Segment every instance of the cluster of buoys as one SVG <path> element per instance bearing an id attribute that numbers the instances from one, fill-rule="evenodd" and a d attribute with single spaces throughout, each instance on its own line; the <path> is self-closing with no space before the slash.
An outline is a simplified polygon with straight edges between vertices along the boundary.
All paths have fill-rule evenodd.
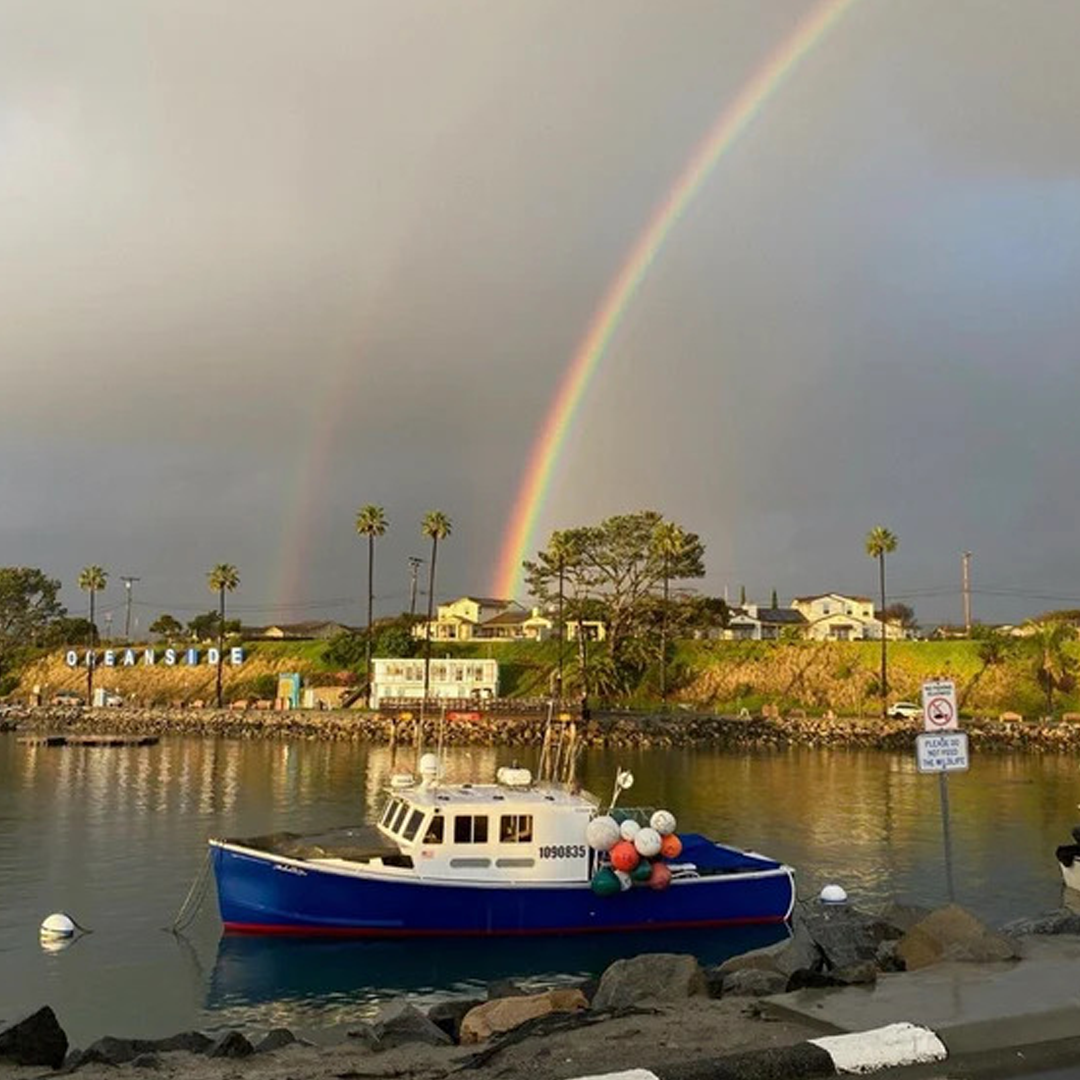
<path id="1" fill-rule="evenodd" d="M 682 844 L 675 832 L 677 819 L 667 810 L 658 810 L 652 816 L 648 826 L 642 826 L 638 821 L 627 818 L 620 823 L 607 814 L 591 819 L 586 829 L 586 841 L 593 850 L 607 856 L 607 863 L 599 867 L 591 881 L 591 888 L 597 896 L 611 896 L 641 884 L 657 890 L 665 889 L 671 882 L 671 871 L 663 860 L 678 858 L 682 851 Z"/>

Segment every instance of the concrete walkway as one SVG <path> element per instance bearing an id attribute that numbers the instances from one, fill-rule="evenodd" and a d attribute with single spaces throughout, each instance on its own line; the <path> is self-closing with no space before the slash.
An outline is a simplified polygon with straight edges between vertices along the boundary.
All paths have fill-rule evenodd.
<path id="1" fill-rule="evenodd" d="M 768 997 L 765 1001 L 774 1013 L 811 1021 L 825 1030 L 856 1032 L 904 1020 L 936 1031 L 951 1055 L 1023 1046 L 1080 1036 L 1080 936 L 1027 936 L 1022 940 L 1023 958 L 1018 961 L 986 964 L 944 962 L 913 972 L 882 975 L 874 986 L 837 989 L 809 989 Z"/>

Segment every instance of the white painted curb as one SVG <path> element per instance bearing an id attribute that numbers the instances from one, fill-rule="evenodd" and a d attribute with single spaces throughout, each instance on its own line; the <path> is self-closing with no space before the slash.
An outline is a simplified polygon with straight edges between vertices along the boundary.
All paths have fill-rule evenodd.
<path id="1" fill-rule="evenodd" d="M 615 1073 L 596 1074 L 577 1078 L 574 1080 L 659 1080 L 655 1073 L 644 1069 L 637 1068 Z"/>
<path id="2" fill-rule="evenodd" d="M 927 1063 L 944 1060 L 947 1056 L 947 1050 L 934 1031 L 904 1022 L 862 1032 L 811 1039 L 810 1043 L 826 1051 L 832 1058 L 838 1073 L 866 1073 L 886 1068 Z"/>

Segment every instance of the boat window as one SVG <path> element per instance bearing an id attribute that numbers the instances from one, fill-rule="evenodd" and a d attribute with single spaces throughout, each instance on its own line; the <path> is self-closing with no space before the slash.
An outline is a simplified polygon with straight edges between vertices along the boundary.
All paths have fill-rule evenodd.
<path id="1" fill-rule="evenodd" d="M 533 820 L 532 815 L 502 815 L 500 819 L 500 842 L 507 843 L 531 843 L 533 831 Z"/>
<path id="2" fill-rule="evenodd" d="M 404 829 L 403 837 L 407 841 L 412 841 L 417 832 L 424 817 L 424 812 L 419 809 L 414 809 L 409 817 Z"/>
<path id="3" fill-rule="evenodd" d="M 434 816 L 429 823 L 423 839 L 423 843 L 428 844 L 442 844 L 444 836 L 444 823 L 445 819 L 441 816 Z"/>
<path id="4" fill-rule="evenodd" d="M 485 858 L 461 857 L 459 858 L 451 858 L 450 862 L 450 866 L 454 868 L 486 868 L 490 866 L 491 859 Z"/>
<path id="5" fill-rule="evenodd" d="M 497 868 L 530 868 L 535 866 L 535 860 L 532 858 L 498 858 L 495 864 Z"/>
<path id="6" fill-rule="evenodd" d="M 409 808 L 407 803 L 401 802 L 389 827 L 391 832 L 398 832 L 404 820 Z"/>
<path id="7" fill-rule="evenodd" d="M 392 798 L 388 800 L 380 819 L 380 825 L 387 826 L 391 816 L 396 807 L 397 803 L 396 799 Z"/>
<path id="8" fill-rule="evenodd" d="M 486 815 L 456 815 L 454 821 L 454 842 L 459 843 L 486 843 L 488 839 L 488 819 Z"/>

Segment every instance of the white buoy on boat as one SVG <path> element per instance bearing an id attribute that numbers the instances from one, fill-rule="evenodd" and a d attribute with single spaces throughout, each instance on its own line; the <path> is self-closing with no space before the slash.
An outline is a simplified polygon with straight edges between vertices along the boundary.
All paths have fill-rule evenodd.
<path id="1" fill-rule="evenodd" d="M 642 826 L 635 820 L 629 818 L 622 821 L 619 826 L 622 839 L 632 842 L 637 834 L 641 831 Z"/>
<path id="2" fill-rule="evenodd" d="M 651 827 L 639 829 L 633 839 L 634 847 L 640 855 L 646 858 L 651 858 L 656 856 L 660 853 L 662 841 L 660 833 Z"/>
<path id="3" fill-rule="evenodd" d="M 827 904 L 843 904 L 847 902 L 848 898 L 846 891 L 839 884 L 827 884 L 822 889 L 819 895 L 820 902 Z"/>
<path id="4" fill-rule="evenodd" d="M 40 935 L 43 940 L 50 940 L 69 939 L 74 937 L 77 928 L 75 923 L 66 913 L 55 913 L 48 916 L 40 925 Z"/>
<path id="5" fill-rule="evenodd" d="M 613 818 L 607 815 L 601 815 L 591 820 L 586 827 L 586 843 L 594 850 L 600 852 L 609 851 L 620 839 L 620 826 Z"/>

